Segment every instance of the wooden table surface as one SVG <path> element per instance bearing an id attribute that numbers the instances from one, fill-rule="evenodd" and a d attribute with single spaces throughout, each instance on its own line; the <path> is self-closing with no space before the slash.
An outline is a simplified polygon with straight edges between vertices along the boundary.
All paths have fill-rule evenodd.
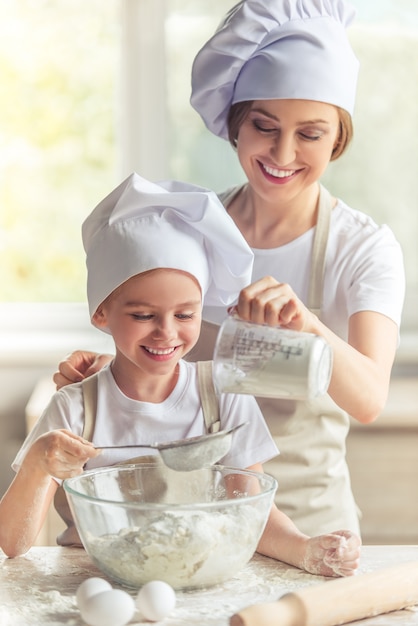
<path id="1" fill-rule="evenodd" d="M 47 547 L 33 547 L 26 555 L 8 560 L 0 550 L 0 626 L 68 625 L 77 626 L 84 625 L 75 601 L 75 592 L 82 581 L 91 576 L 105 577 L 92 563 L 84 550 L 75 548 Z M 230 616 L 242 608 L 257 602 L 273 601 L 284 593 L 309 585 L 321 583 L 327 579 L 310 575 L 295 568 L 256 554 L 248 565 L 237 576 L 223 584 L 197 591 L 177 592 L 177 606 L 171 615 L 164 620 L 154 623 L 166 626 L 228 626 Z M 363 546 L 360 572 L 364 573 L 408 561 L 418 561 L 418 546 Z M 363 626 L 418 626 L 418 605 L 411 608 L 351 623 Z M 150 625 L 137 611 L 129 625 Z M 129 591 L 134 598 L 136 591 Z"/>

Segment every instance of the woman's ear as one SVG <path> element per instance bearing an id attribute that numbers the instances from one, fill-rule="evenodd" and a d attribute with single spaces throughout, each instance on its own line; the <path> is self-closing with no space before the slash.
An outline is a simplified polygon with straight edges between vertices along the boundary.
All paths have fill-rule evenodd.
<path id="1" fill-rule="evenodd" d="M 107 325 L 107 319 L 106 314 L 104 309 L 101 304 L 95 312 L 92 317 L 92 322 L 95 326 L 99 328 L 104 327 Z"/>

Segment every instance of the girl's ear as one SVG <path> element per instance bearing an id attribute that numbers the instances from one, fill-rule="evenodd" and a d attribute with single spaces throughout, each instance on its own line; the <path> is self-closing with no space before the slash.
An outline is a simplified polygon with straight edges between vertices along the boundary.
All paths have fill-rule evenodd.
<path id="1" fill-rule="evenodd" d="M 100 305 L 94 314 L 93 313 L 92 320 L 93 324 L 97 327 L 103 327 L 107 325 L 107 320 L 106 316 L 105 311 L 101 305 Z"/>

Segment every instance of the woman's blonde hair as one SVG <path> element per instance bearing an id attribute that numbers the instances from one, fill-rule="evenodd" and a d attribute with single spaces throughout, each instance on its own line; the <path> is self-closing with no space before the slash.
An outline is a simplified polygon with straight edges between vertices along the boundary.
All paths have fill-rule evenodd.
<path id="1" fill-rule="evenodd" d="M 351 115 L 345 110 L 336 106 L 339 118 L 339 132 L 331 157 L 331 161 L 335 160 L 343 154 L 351 141 L 353 136 L 353 127 Z M 252 107 L 253 101 L 246 101 L 233 104 L 230 108 L 227 121 L 229 141 L 235 149 L 237 146 L 237 141 L 240 128 Z"/>

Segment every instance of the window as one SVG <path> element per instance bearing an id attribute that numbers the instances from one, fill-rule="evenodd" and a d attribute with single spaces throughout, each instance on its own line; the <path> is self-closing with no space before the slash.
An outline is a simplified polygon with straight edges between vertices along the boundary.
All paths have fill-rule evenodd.
<path id="1" fill-rule="evenodd" d="M 115 92 L 120 34 L 117 16 L 118 1 L 112 0 L 42 0 L 3 0 L 0 5 L 0 228 L 0 301 L 60 301 L 83 300 L 85 292 L 84 260 L 80 236 L 80 223 L 106 189 L 118 180 L 115 146 Z"/>
<path id="2" fill-rule="evenodd" d="M 332 164 L 324 180 L 339 195 L 351 205 L 369 214 L 379 223 L 388 223 L 402 245 L 407 275 L 407 289 L 403 320 L 403 331 L 417 330 L 418 280 L 418 176 L 418 115 L 416 103 L 418 98 L 418 6 L 414 0 L 392 1 L 377 3 L 372 0 L 355 0 L 359 16 L 350 33 L 353 46 L 361 63 L 356 107 L 354 115 L 354 141 L 348 153 L 339 161 Z"/>
<path id="3" fill-rule="evenodd" d="M 1 301 L 84 301 L 84 257 L 80 240 L 80 225 L 84 217 L 111 188 L 133 169 L 152 179 L 171 177 L 209 186 L 218 191 L 244 179 L 231 146 L 209 134 L 190 105 L 190 69 L 195 53 L 214 30 L 229 4 L 222 0 L 65 0 L 45 1 L 15 0 L 0 3 L 0 69 L 2 76 L 0 104 L 0 263 L 2 278 Z M 354 118 L 355 136 L 349 152 L 329 168 L 323 182 L 350 205 L 371 214 L 378 223 L 389 223 L 403 247 L 407 272 L 407 297 L 403 328 L 418 331 L 417 307 L 418 303 L 418 113 L 418 7 L 415 0 L 391 1 L 353 0 L 359 15 L 349 34 L 361 63 L 357 104 Z"/>

